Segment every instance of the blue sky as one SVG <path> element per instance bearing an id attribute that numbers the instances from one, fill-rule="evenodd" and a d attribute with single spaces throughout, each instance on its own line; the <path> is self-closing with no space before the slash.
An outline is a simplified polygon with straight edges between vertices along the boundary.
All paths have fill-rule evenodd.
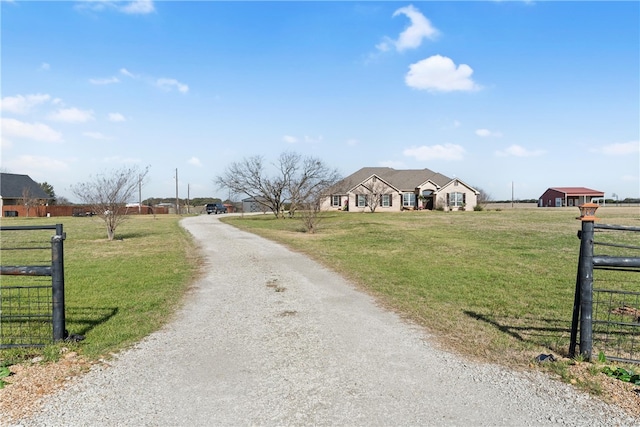
<path id="1" fill-rule="evenodd" d="M 227 198 L 227 194 L 213 183 L 229 163 L 259 154 L 270 162 L 286 150 L 319 157 L 346 176 L 364 166 L 388 166 L 400 169 L 427 168 L 478 187 L 499 201 L 514 198 L 537 198 L 550 186 L 586 186 L 621 198 L 640 197 L 640 2 L 524 2 L 520 1 L 436 2 L 216 2 L 125 1 L 61 2 L 1 1 L 2 172 L 21 173 L 52 184 L 57 194 L 71 199 L 70 186 L 124 165 L 151 166 L 143 197 L 175 197 L 175 173 L 178 169 L 179 196 Z"/>

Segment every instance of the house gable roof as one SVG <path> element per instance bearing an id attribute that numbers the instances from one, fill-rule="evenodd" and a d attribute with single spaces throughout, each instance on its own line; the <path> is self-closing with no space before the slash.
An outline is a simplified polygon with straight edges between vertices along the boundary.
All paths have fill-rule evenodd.
<path id="1" fill-rule="evenodd" d="M 480 192 L 463 181 L 458 178 L 454 178 L 443 186 L 441 186 L 447 188 L 445 187 L 453 186 L 457 182 L 463 186 L 474 192 L 476 195 Z"/>
<path id="2" fill-rule="evenodd" d="M 357 188 L 360 186 L 366 187 L 368 187 L 364 184 L 375 178 L 379 179 L 380 182 L 384 183 L 387 187 L 392 189 L 396 191 L 400 191 L 399 189 L 395 187 L 384 179 L 378 175 L 374 174 L 365 179 L 361 182 L 355 185 L 346 192 L 352 192 Z"/>
<path id="3" fill-rule="evenodd" d="M 0 197 L 4 199 L 19 199 L 23 197 L 23 192 L 25 188 L 29 189 L 30 196 L 37 199 L 50 199 L 51 197 L 42 189 L 38 183 L 37 183 L 27 175 L 23 175 L 7 173 L 0 173 Z"/>
<path id="4" fill-rule="evenodd" d="M 591 189 L 584 187 L 552 187 L 548 189 L 556 191 L 563 193 L 568 196 L 580 196 L 584 195 L 593 196 L 597 196 L 604 197 L 604 192 L 599 191 Z"/>
<path id="5" fill-rule="evenodd" d="M 451 181 L 451 179 L 439 173 L 434 172 L 428 169 L 398 170 L 386 167 L 366 167 L 359 170 L 340 181 L 328 190 L 333 194 L 346 194 L 351 190 L 367 180 L 373 175 L 377 176 L 400 191 L 413 191 L 418 186 L 428 181 L 432 181 L 435 184 L 440 187 Z"/>

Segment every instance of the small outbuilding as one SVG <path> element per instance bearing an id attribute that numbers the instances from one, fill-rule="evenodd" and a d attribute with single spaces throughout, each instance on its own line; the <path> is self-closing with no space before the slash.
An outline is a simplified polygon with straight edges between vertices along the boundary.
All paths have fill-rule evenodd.
<path id="1" fill-rule="evenodd" d="M 593 199 L 602 198 L 604 197 L 604 192 L 583 187 L 554 187 L 547 189 L 539 199 L 538 204 L 539 207 L 572 207 L 591 202 Z"/>
<path id="2" fill-rule="evenodd" d="M 266 206 L 266 200 L 262 197 L 259 196 L 247 198 L 242 200 L 242 211 L 246 213 L 253 213 L 260 212 L 265 213 L 269 210 Z"/>

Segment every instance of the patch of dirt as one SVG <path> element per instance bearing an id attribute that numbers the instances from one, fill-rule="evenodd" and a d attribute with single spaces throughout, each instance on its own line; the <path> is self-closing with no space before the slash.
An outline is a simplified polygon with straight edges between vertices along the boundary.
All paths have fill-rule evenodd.
<path id="1" fill-rule="evenodd" d="M 40 363 L 40 358 L 36 358 L 29 362 L 10 366 L 11 375 L 5 378 L 6 385 L 0 391 L 0 413 L 2 417 L 1 425 L 9 425 L 17 420 L 28 416 L 40 408 L 43 398 L 66 386 L 69 381 L 75 377 L 89 371 L 90 366 L 99 362 L 90 362 L 84 359 L 75 352 L 65 351 L 58 362 L 50 363 Z"/>
<path id="2" fill-rule="evenodd" d="M 612 378 L 601 372 L 595 375 L 591 372 L 594 368 L 593 364 L 583 362 L 568 366 L 568 370 L 571 375 L 572 379 L 570 383 L 575 385 L 579 382 L 584 383 L 591 383 L 597 385 L 601 391 L 600 397 L 606 402 L 618 406 L 634 417 L 640 418 L 640 387 L 630 383 L 622 381 L 616 378 Z"/>

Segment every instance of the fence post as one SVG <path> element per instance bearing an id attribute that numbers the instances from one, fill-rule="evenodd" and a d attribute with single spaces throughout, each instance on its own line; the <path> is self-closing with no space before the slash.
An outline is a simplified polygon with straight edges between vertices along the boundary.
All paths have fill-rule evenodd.
<path id="1" fill-rule="evenodd" d="M 65 320 L 64 282 L 63 242 L 65 238 L 62 224 L 56 224 L 56 235 L 51 238 L 52 250 L 52 308 L 53 338 L 54 342 L 66 339 Z"/>
<path id="2" fill-rule="evenodd" d="M 597 218 L 594 215 L 598 205 L 594 203 L 586 203 L 579 206 L 581 214 L 579 218 L 582 223 L 580 249 L 580 256 L 578 268 L 578 277 L 580 292 L 580 353 L 587 361 L 591 361 L 592 353 L 592 314 L 593 292 L 593 251 L 594 229 L 594 222 Z"/>
<path id="3" fill-rule="evenodd" d="M 569 355 L 570 358 L 574 358 L 576 349 L 578 329 L 579 329 L 581 294 L 581 285 L 580 274 L 582 258 L 582 250 L 580 249 L 575 289 L 572 321 L 570 338 Z M 582 232 L 578 230 L 577 237 L 581 240 L 582 238 Z M 582 247 L 582 243 L 580 243 L 580 248 Z"/>

